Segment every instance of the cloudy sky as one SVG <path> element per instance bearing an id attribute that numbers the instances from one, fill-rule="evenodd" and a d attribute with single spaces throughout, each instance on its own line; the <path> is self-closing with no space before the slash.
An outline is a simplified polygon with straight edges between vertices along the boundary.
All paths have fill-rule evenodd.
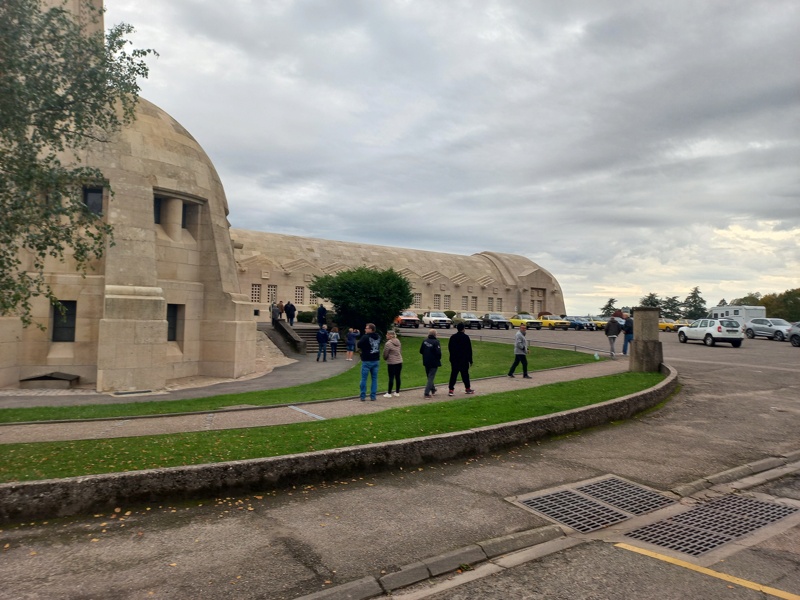
<path id="1" fill-rule="evenodd" d="M 158 50 L 141 94 L 164 109 L 191 131 L 215 163 L 226 188 L 233 227 L 463 254 L 487 250 L 523 254 L 553 273 L 562 285 L 568 313 L 595 314 L 610 297 L 631 306 L 647 293 L 684 298 L 698 285 L 709 306 L 753 292 L 780 292 L 800 286 L 800 7 L 798 0 L 681 0 L 638 2 L 615 0 L 107 0 L 106 26 L 123 21 L 135 26 L 134 45 Z"/>

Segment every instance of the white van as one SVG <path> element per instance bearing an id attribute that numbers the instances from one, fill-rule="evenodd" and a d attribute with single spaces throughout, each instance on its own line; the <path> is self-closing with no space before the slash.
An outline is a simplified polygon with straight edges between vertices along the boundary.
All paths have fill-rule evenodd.
<path id="1" fill-rule="evenodd" d="M 709 313 L 709 318 L 731 318 L 736 320 L 742 325 L 754 318 L 766 318 L 766 307 L 763 306 L 731 305 L 713 307 Z"/>

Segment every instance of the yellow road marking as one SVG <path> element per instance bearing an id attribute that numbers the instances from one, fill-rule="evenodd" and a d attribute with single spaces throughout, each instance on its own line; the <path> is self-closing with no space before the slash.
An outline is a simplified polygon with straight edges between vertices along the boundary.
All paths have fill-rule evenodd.
<path id="1" fill-rule="evenodd" d="M 618 543 L 614 546 L 634 552 L 707 575 L 747 588 L 752 589 L 779 598 L 786 600 L 800 600 L 800 595 L 791 593 L 766 586 L 733 576 L 718 572 L 681 560 L 623 543 Z"/>

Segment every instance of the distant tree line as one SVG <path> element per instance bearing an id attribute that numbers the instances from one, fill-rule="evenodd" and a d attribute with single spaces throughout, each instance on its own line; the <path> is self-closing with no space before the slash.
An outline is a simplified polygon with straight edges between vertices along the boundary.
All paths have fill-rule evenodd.
<path id="1" fill-rule="evenodd" d="M 800 287 L 780 293 L 772 293 L 764 295 L 757 292 L 748 294 L 743 297 L 727 302 L 724 298 L 714 306 L 733 305 L 764 306 L 768 316 L 785 319 L 791 322 L 800 321 Z M 662 317 L 676 319 L 680 318 L 695 319 L 707 316 L 708 312 L 706 302 L 702 297 L 699 287 L 694 287 L 682 302 L 678 296 L 661 297 L 655 293 L 648 293 L 639 300 L 639 306 L 659 308 Z M 610 297 L 608 301 L 600 310 L 603 316 L 610 316 L 620 308 L 616 306 L 617 300 Z"/>

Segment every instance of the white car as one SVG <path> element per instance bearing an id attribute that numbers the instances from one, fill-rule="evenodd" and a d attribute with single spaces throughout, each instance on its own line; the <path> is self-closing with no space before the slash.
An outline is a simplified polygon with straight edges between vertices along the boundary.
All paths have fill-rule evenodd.
<path id="1" fill-rule="evenodd" d="M 444 312 L 425 312 L 422 319 L 423 325 L 430 328 L 440 327 L 450 329 L 452 324 L 452 322 Z"/>
<path id="2" fill-rule="evenodd" d="M 685 343 L 690 340 L 697 341 L 701 341 L 707 346 L 713 346 L 717 343 L 729 343 L 736 348 L 740 347 L 744 338 L 744 333 L 740 324 L 735 320 L 727 318 L 719 319 L 699 319 L 694 321 L 691 325 L 681 327 L 678 331 L 678 338 L 681 343 Z"/>
<path id="3" fill-rule="evenodd" d="M 790 335 L 791 324 L 783 319 L 775 318 L 753 318 L 745 324 L 745 333 L 750 340 L 758 336 L 765 337 L 779 341 L 783 341 L 789 339 Z"/>

